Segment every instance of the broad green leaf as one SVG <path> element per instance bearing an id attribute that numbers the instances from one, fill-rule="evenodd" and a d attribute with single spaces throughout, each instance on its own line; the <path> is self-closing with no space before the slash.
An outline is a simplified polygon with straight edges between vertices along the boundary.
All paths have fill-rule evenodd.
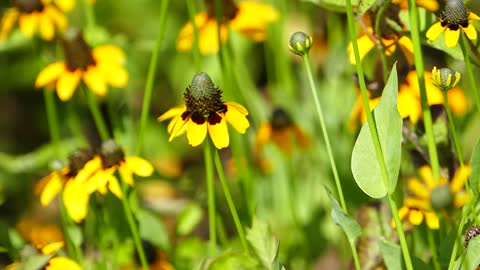
<path id="1" fill-rule="evenodd" d="M 178 218 L 177 227 L 177 233 L 180 235 L 186 235 L 192 232 L 194 229 L 199 223 L 202 220 L 203 214 L 201 207 L 197 204 L 193 203 L 189 205 L 179 214 Z"/>
<path id="2" fill-rule="evenodd" d="M 478 195 L 480 187 L 479 188 L 480 180 L 480 139 L 479 139 L 476 144 L 473 150 L 470 162 L 471 169 L 472 169 L 470 177 L 470 181 L 473 192 Z"/>
<path id="3" fill-rule="evenodd" d="M 149 211 L 141 209 L 136 211 L 136 215 L 139 222 L 139 229 L 141 238 L 147 240 L 156 246 L 167 250 L 170 249 L 170 244 L 168 238 L 168 234 L 166 229 L 164 225 L 161 221 L 160 218 Z"/>
<path id="4" fill-rule="evenodd" d="M 454 270 L 475 270 L 480 264 L 480 237 L 475 237 L 470 240 L 468 245 L 465 251 L 465 253 L 460 256 L 455 263 L 454 268 Z"/>
<path id="5" fill-rule="evenodd" d="M 372 139 L 369 127 L 367 121 L 362 127 L 354 146 L 352 155 L 351 166 L 352 172 L 356 182 L 361 189 L 369 196 L 375 198 L 382 198 L 388 193 L 393 193 L 397 183 L 400 166 L 401 156 L 401 151 L 402 119 L 398 111 L 397 105 L 398 87 L 398 80 L 397 76 L 396 65 L 394 65 L 379 102 L 373 111 L 379 139 L 388 173 L 388 187 L 384 182 Z"/>
<path id="6" fill-rule="evenodd" d="M 346 214 L 341 208 L 339 204 L 327 188 L 325 188 L 328 195 L 330 199 L 332 206 L 332 210 L 331 215 L 335 223 L 340 226 L 347 236 L 348 240 L 352 243 L 355 244 L 357 240 L 362 234 L 362 230 L 360 226 L 356 220 Z"/>
<path id="7" fill-rule="evenodd" d="M 243 253 L 227 253 L 217 258 L 212 262 L 208 268 L 210 270 L 257 270 L 262 269 L 258 264 L 255 258 L 247 255 Z"/>
<path id="8" fill-rule="evenodd" d="M 389 270 L 401 270 L 406 269 L 402 255 L 401 247 L 399 245 L 389 242 L 384 239 L 380 240 L 380 247 L 383 257 L 385 264 Z M 411 256 L 413 267 L 414 269 L 431 270 L 430 266 L 415 256 Z"/>
<path id="9" fill-rule="evenodd" d="M 40 255 L 34 255 L 26 258 L 18 267 L 19 270 L 32 270 L 43 269 L 43 268 L 47 263 L 51 257 L 52 256 Z"/>
<path id="10" fill-rule="evenodd" d="M 247 233 L 246 237 L 251 246 L 253 247 L 263 266 L 268 269 L 273 269 L 273 264 L 278 252 L 279 243 L 272 234 L 269 228 L 267 223 L 261 220 L 254 216 L 253 222 L 251 228 L 247 229 Z"/>
<path id="11" fill-rule="evenodd" d="M 311 2 L 318 5 L 330 10 L 342 12 L 346 12 L 346 0 L 302 0 L 304 1 Z M 363 14 L 373 6 L 377 1 L 378 0 L 351 0 L 352 5 L 357 12 L 357 15 L 361 15 Z"/>

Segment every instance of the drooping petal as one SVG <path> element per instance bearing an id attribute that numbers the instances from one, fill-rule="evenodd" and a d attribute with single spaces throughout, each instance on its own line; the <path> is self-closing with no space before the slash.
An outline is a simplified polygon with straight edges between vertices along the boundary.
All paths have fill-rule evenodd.
<path id="1" fill-rule="evenodd" d="M 208 124 L 208 130 L 210 137 L 212 140 L 214 144 L 217 149 L 221 149 L 227 147 L 229 144 L 229 138 L 228 129 L 226 123 L 226 122 L 223 118 L 220 122 L 214 125 Z"/>
<path id="2" fill-rule="evenodd" d="M 178 51 L 187 52 L 185 51 L 190 51 L 192 48 L 194 37 L 194 32 L 192 23 L 188 22 L 180 31 L 176 44 L 176 47 Z M 196 15 L 195 15 L 194 19 L 197 29 L 202 29 L 208 18 L 207 12 L 203 12 Z"/>
<path id="3" fill-rule="evenodd" d="M 72 10 L 75 4 L 75 1 L 73 0 L 54 0 L 55 4 L 64 12 L 68 12 Z"/>
<path id="4" fill-rule="evenodd" d="M 69 180 L 65 186 L 63 193 L 63 202 L 68 213 L 72 220 L 78 223 L 82 221 L 86 216 L 88 209 L 89 194 L 87 188 L 86 184 L 73 180 Z"/>
<path id="5" fill-rule="evenodd" d="M 450 48 L 451 48 L 455 47 L 458 43 L 458 42 L 460 35 L 460 30 L 451 30 L 448 28 L 446 28 L 445 33 L 445 38 L 446 46 Z"/>
<path id="6" fill-rule="evenodd" d="M 82 268 L 74 261 L 66 257 L 58 257 L 58 256 L 51 259 L 46 267 L 46 270 L 82 270 Z"/>
<path id="7" fill-rule="evenodd" d="M 128 166 L 125 166 L 127 165 L 123 163 L 122 165 L 118 167 L 118 170 L 121 177 L 121 180 L 131 186 L 134 186 L 134 182 L 132 174 L 132 172 Z"/>
<path id="8" fill-rule="evenodd" d="M 202 124 L 197 124 L 190 119 L 189 119 L 187 123 L 187 139 L 189 144 L 194 147 L 199 145 L 202 143 L 206 136 L 207 132 L 207 121 Z"/>
<path id="9" fill-rule="evenodd" d="M 409 64 L 413 64 L 414 62 L 413 57 L 413 53 L 414 49 L 413 48 L 413 44 L 412 40 L 408 37 L 406 36 L 402 36 L 398 41 L 398 43 L 406 59 Z"/>
<path id="10" fill-rule="evenodd" d="M 119 48 L 115 46 L 111 45 L 104 45 L 96 47 L 92 50 L 92 54 L 95 60 L 98 62 L 103 63 L 101 62 L 109 63 L 113 65 L 122 65 L 125 63 L 126 59 L 125 53 Z"/>
<path id="11" fill-rule="evenodd" d="M 430 207 L 430 200 L 421 199 L 413 197 L 408 197 L 404 199 L 404 205 L 410 207 L 410 208 L 425 209 L 429 209 Z"/>
<path id="12" fill-rule="evenodd" d="M 98 156 L 96 156 L 90 160 L 86 163 L 85 163 L 83 168 L 79 170 L 76 176 L 75 177 L 76 181 L 83 183 L 89 181 L 93 174 L 101 170 L 102 166 L 101 158 Z"/>
<path id="13" fill-rule="evenodd" d="M 142 158 L 138 157 L 125 157 L 125 162 L 129 169 L 136 175 L 143 177 L 146 177 L 151 176 L 154 170 L 153 166 L 146 160 Z"/>
<path id="14" fill-rule="evenodd" d="M 470 199 L 470 195 L 468 193 L 464 192 L 458 192 L 460 193 L 456 193 L 454 199 L 453 204 L 455 208 L 460 208 L 464 206 Z"/>
<path id="15" fill-rule="evenodd" d="M 41 250 L 42 254 L 46 255 L 50 255 L 55 253 L 61 249 L 64 245 L 64 243 L 62 242 L 53 242 L 55 243 L 50 243 L 41 248 Z"/>
<path id="16" fill-rule="evenodd" d="M 55 35 L 55 28 L 53 22 L 48 16 L 47 14 L 40 14 L 38 18 L 39 24 L 39 28 L 42 39 L 49 41 L 53 40 L 53 39 Z"/>
<path id="17" fill-rule="evenodd" d="M 418 197 L 424 199 L 429 199 L 430 194 L 430 190 L 424 185 L 420 182 L 419 182 L 417 178 L 410 178 L 408 182 L 408 189 L 412 192 Z"/>
<path id="18" fill-rule="evenodd" d="M 410 209 L 409 214 L 409 222 L 412 224 L 417 226 L 418 225 L 422 223 L 423 219 L 423 215 L 421 211 L 413 209 Z"/>
<path id="19" fill-rule="evenodd" d="M 89 67 L 85 73 L 83 75 L 83 79 L 88 88 L 97 95 L 102 97 L 106 95 L 107 91 L 107 85 L 102 73 L 97 67 Z"/>
<path id="20" fill-rule="evenodd" d="M 237 4 L 237 12 L 234 18 L 229 22 L 229 26 L 236 31 L 253 40 L 257 42 L 264 41 L 266 38 L 266 32 L 268 24 L 277 20 L 279 16 L 277 11 L 272 7 L 268 5 L 262 3 L 250 1 L 244 1 Z"/>
<path id="21" fill-rule="evenodd" d="M 97 64 L 103 75 L 103 76 L 107 83 L 114 87 L 118 88 L 122 88 L 126 86 L 127 85 L 129 76 L 127 70 L 122 67 L 121 66 L 101 63 L 100 63 L 98 64 Z"/>
<path id="22" fill-rule="evenodd" d="M 361 60 L 374 48 L 375 44 L 370 38 L 367 34 L 360 36 L 357 40 L 358 47 L 359 51 L 360 59 Z M 350 63 L 355 65 L 356 63 L 355 57 L 353 49 L 353 46 L 350 42 L 347 49 L 347 52 L 349 57 Z"/>
<path id="23" fill-rule="evenodd" d="M 468 19 L 471 20 L 480 20 L 480 17 L 474 13 L 473 12 L 469 12 L 468 15 Z"/>
<path id="24" fill-rule="evenodd" d="M 41 71 L 38 75 L 36 79 L 35 86 L 36 88 L 40 88 L 45 86 L 50 83 L 58 79 L 62 73 L 66 70 L 65 64 L 62 62 L 57 62 L 49 65 Z"/>
<path id="25" fill-rule="evenodd" d="M 430 229 L 439 229 L 439 220 L 437 215 L 433 212 L 428 211 L 424 213 L 427 225 Z"/>
<path id="26" fill-rule="evenodd" d="M 14 9 L 7 9 L 9 10 L 5 11 L 0 21 L 0 41 L 5 40 L 13 28 L 18 17 L 18 12 Z"/>
<path id="27" fill-rule="evenodd" d="M 455 194 L 464 188 L 465 183 L 470 175 L 471 171 L 471 167 L 469 166 L 462 166 L 457 169 L 457 170 L 450 184 L 450 188 L 451 192 Z"/>
<path id="28" fill-rule="evenodd" d="M 423 182 L 431 189 L 432 189 L 437 186 L 437 182 L 434 178 L 432 170 L 430 166 L 424 165 L 419 170 L 419 174 Z"/>
<path id="29" fill-rule="evenodd" d="M 173 125 L 172 126 L 170 124 L 169 127 L 170 130 L 170 126 L 171 126 L 171 130 L 168 131 L 170 132 L 169 142 L 171 142 L 173 139 L 174 138 L 181 135 L 182 134 L 187 130 L 188 126 L 188 122 L 192 120 L 187 119 L 185 122 L 180 116 L 171 121 L 175 121 Z"/>
<path id="30" fill-rule="evenodd" d="M 109 189 L 117 198 L 122 199 L 123 195 L 123 194 L 117 179 L 113 177 L 108 181 L 108 187 Z"/>
<path id="31" fill-rule="evenodd" d="M 472 24 L 467 24 L 469 25 L 465 28 L 463 28 L 463 30 L 467 36 L 470 40 L 476 40 L 477 38 L 477 32 L 476 30 Z"/>
<path id="32" fill-rule="evenodd" d="M 63 184 L 61 177 L 58 172 L 53 172 L 48 176 L 48 182 L 41 193 L 40 200 L 42 206 L 46 206 L 50 204 L 50 203 L 57 194 L 61 191 Z"/>
<path id="33" fill-rule="evenodd" d="M 49 5 L 44 8 L 44 11 L 45 13 L 59 29 L 63 31 L 66 29 L 67 25 L 67 20 L 64 14 L 60 12 L 57 8 L 54 7 Z"/>
<path id="34" fill-rule="evenodd" d="M 432 41 L 438 38 L 438 37 L 445 29 L 446 28 L 441 25 L 441 22 L 437 22 L 430 27 L 426 34 L 427 39 L 430 41 Z"/>
<path id="35" fill-rule="evenodd" d="M 20 29 L 26 36 L 31 37 L 33 36 L 36 30 L 38 21 L 38 16 L 37 12 L 34 12 L 30 14 L 21 14 L 19 17 L 19 25 Z"/>
<path id="36" fill-rule="evenodd" d="M 57 94 L 62 101 L 65 101 L 70 99 L 78 85 L 80 79 L 81 73 L 81 71 L 77 70 L 73 72 L 67 71 L 62 73 L 58 80 L 57 85 Z"/>
<path id="37" fill-rule="evenodd" d="M 231 105 L 231 103 L 225 103 L 227 106 L 227 111 L 225 114 L 225 118 L 238 132 L 242 134 L 246 132 L 246 130 L 249 126 L 250 125 L 245 113 L 244 114 L 245 108 L 241 107 L 244 109 L 238 110 L 237 108 L 242 105 L 237 104 L 236 105 Z"/>
<path id="38" fill-rule="evenodd" d="M 186 111 L 186 105 L 180 105 L 170 109 L 166 112 L 157 118 L 157 121 L 161 122 L 161 121 L 178 116 L 182 114 Z"/>

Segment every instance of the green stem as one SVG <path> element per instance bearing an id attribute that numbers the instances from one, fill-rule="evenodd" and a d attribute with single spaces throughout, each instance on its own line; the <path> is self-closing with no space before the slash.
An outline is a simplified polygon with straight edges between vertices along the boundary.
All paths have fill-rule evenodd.
<path id="1" fill-rule="evenodd" d="M 459 226 L 457 230 L 456 238 L 454 239 L 460 239 L 462 234 L 464 225 L 465 225 L 467 215 L 466 211 L 467 212 L 470 206 L 470 203 L 469 203 L 464 207 L 464 211 L 462 211 L 462 215 L 461 220 Z M 455 241 L 452 250 L 448 267 L 448 270 L 452 270 L 454 266 L 456 256 L 458 247 L 458 241 Z"/>
<path id="2" fill-rule="evenodd" d="M 241 223 L 234 203 L 229 189 L 229 186 L 225 178 L 222 165 L 218 151 L 215 148 L 214 154 L 215 164 L 217 171 L 227 203 L 235 224 L 238 233 L 243 247 L 245 251 L 249 251 L 244 231 Z"/>
<path id="3" fill-rule="evenodd" d="M 197 26 L 195 22 L 196 9 L 195 8 L 195 1 L 193 0 L 188 0 L 187 2 L 187 6 L 189 17 L 190 23 L 192 24 L 194 37 L 192 49 L 194 62 L 196 68 L 198 72 L 201 71 L 201 55 L 199 47 L 199 32 Z"/>
<path id="4" fill-rule="evenodd" d="M 433 232 L 435 231 L 431 230 L 427 230 L 428 232 L 428 241 L 432 255 L 432 259 L 434 266 L 435 270 L 441 270 L 441 267 L 438 260 L 438 253 L 437 248 L 434 237 Z"/>
<path id="5" fill-rule="evenodd" d="M 83 132 L 83 130 L 82 125 L 74 106 L 74 102 L 75 101 L 71 100 L 66 103 L 66 111 L 67 123 L 71 133 L 79 140 L 81 141 L 83 145 L 88 145 L 88 140 Z"/>
<path id="6" fill-rule="evenodd" d="M 122 191 L 123 195 L 121 199 L 124 212 L 133 238 L 134 244 L 140 260 L 141 265 L 143 270 L 148 270 L 149 266 L 146 258 L 141 239 L 139 235 L 137 226 L 131 209 L 129 204 L 127 195 L 128 191 L 128 185 L 122 180 Z"/>
<path id="7" fill-rule="evenodd" d="M 96 24 L 95 15 L 93 8 L 93 4 L 89 3 L 89 1 L 87 0 L 83 0 L 83 6 L 85 10 L 86 22 L 86 28 L 89 29 L 94 28 Z"/>
<path id="8" fill-rule="evenodd" d="M 340 180 L 332 150 L 325 122 L 316 88 L 312 73 L 309 58 L 307 53 L 303 57 L 305 67 L 307 74 L 310 87 L 313 97 L 317 113 L 320 123 L 327 150 L 327 152 L 331 168 L 332 168 L 335 183 L 339 197 L 339 200 L 342 208 L 345 213 L 348 213 Z"/>
<path id="9" fill-rule="evenodd" d="M 480 113 L 480 98 L 477 84 L 475 79 L 475 75 L 474 75 L 472 66 L 471 61 L 467 53 L 467 51 L 463 35 L 460 38 L 460 44 L 464 58 L 465 63 L 470 83 L 471 87 L 472 88 L 474 93 L 474 97 L 477 109 Z"/>
<path id="10" fill-rule="evenodd" d="M 211 150 L 211 143 L 207 138 L 204 149 L 204 157 L 206 177 L 207 195 L 208 209 L 209 231 L 209 238 L 210 236 L 209 242 L 210 246 L 209 247 L 209 252 L 212 257 L 216 254 L 216 216 L 215 193 L 215 186 L 213 174 L 213 168 Z"/>
<path id="11" fill-rule="evenodd" d="M 57 157 L 63 157 L 63 152 L 61 149 L 59 144 L 60 140 L 60 132 L 58 120 L 57 115 L 57 109 L 55 101 L 54 92 L 45 89 L 43 90 L 44 96 L 46 109 L 47 119 L 49 130 L 50 135 L 52 143 L 54 146 Z"/>
<path id="12" fill-rule="evenodd" d="M 411 35 L 414 47 L 414 58 L 420 92 L 421 105 L 423 113 L 423 117 L 428 144 L 428 149 L 430 160 L 430 164 L 432 168 L 433 174 L 436 181 L 440 180 L 440 171 L 439 162 L 435 140 L 433 129 L 432 118 L 428 102 L 424 78 L 424 64 L 423 60 L 419 29 L 419 19 L 418 10 L 416 6 L 415 0 L 409 0 L 409 12 L 411 31 Z"/>
<path id="13" fill-rule="evenodd" d="M 85 90 L 85 91 L 87 98 L 88 105 L 92 115 L 94 121 L 102 141 L 107 141 L 110 136 L 106 125 L 102 117 L 102 115 L 100 111 L 99 105 L 95 96 L 90 90 L 86 89 Z"/>
<path id="14" fill-rule="evenodd" d="M 387 56 L 386 55 L 384 46 L 382 41 L 381 22 L 385 12 L 390 5 L 392 0 L 385 0 L 382 6 L 379 10 L 376 17 L 375 24 L 375 36 L 376 36 L 378 40 L 377 44 L 380 50 L 380 54 L 382 63 L 383 73 L 383 80 L 384 84 L 386 82 L 388 77 L 389 77 L 389 72 Z"/>
<path id="15" fill-rule="evenodd" d="M 347 0 L 347 16 L 350 35 L 355 57 L 358 76 L 361 92 L 363 106 L 366 113 L 368 126 L 371 134 L 377 159 L 378 160 L 381 171 L 383 183 L 388 190 L 390 190 L 389 185 L 388 173 L 387 170 L 384 157 L 380 143 L 376 127 L 372 113 L 370 109 L 365 81 L 362 64 L 360 58 L 358 45 L 356 39 L 356 30 L 351 0 Z M 398 210 L 395 202 L 392 198 L 391 194 L 388 194 L 389 205 L 394 219 L 397 225 L 396 226 L 405 263 L 407 270 L 413 270 L 413 266 L 410 255 L 403 228 L 398 215 Z"/>
<path id="16" fill-rule="evenodd" d="M 458 159 L 461 166 L 465 165 L 464 164 L 462 150 L 457 137 L 454 119 L 453 115 L 449 106 L 447 91 L 442 90 L 442 92 L 444 100 L 444 106 L 446 110 L 448 119 L 448 122 L 451 130 L 452 138 L 457 156 Z"/>
<path id="17" fill-rule="evenodd" d="M 163 38 L 165 30 L 166 15 L 168 7 L 169 0 L 162 0 L 161 5 L 159 22 L 159 31 L 157 36 L 156 45 L 151 58 L 147 75 L 147 79 L 145 88 L 141 115 L 140 124 L 135 154 L 139 156 L 142 149 L 144 133 L 145 131 L 152 98 L 153 88 L 155 80 L 155 76 L 158 64 L 158 60 L 161 49 L 163 42 Z"/>

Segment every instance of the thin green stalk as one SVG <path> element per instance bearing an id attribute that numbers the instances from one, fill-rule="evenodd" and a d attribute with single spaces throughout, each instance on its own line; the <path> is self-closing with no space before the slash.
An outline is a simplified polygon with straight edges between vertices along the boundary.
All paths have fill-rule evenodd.
<path id="1" fill-rule="evenodd" d="M 93 8 L 93 4 L 89 3 L 89 0 L 83 0 L 83 8 L 85 9 L 86 23 L 86 28 L 89 29 L 94 28 L 96 25 L 95 14 Z"/>
<path id="2" fill-rule="evenodd" d="M 464 207 L 464 211 L 462 211 L 462 215 L 460 223 L 458 227 L 456 237 L 455 239 L 461 239 L 462 231 L 463 233 L 463 228 L 465 224 L 467 216 L 468 209 L 470 208 L 471 201 Z M 456 256 L 458 247 L 458 241 L 455 241 L 454 244 L 450 258 L 448 268 L 448 270 L 452 270 L 454 266 Z"/>
<path id="3" fill-rule="evenodd" d="M 383 17 L 385 12 L 391 3 L 392 0 L 385 0 L 382 6 L 379 10 L 376 17 L 375 24 L 375 37 L 376 35 L 378 41 L 377 43 L 380 50 L 380 54 L 382 63 L 383 73 L 383 82 L 386 83 L 387 79 L 389 76 L 389 72 L 387 56 L 386 57 L 385 49 L 383 45 L 382 38 L 381 25 L 381 21 Z"/>
<path id="4" fill-rule="evenodd" d="M 209 252 L 212 257 L 216 254 L 216 248 L 217 244 L 216 237 L 216 216 L 215 193 L 215 186 L 213 174 L 213 167 L 211 151 L 211 144 L 209 140 L 207 140 L 203 149 L 204 151 L 204 157 L 206 177 L 207 195 L 208 210 L 209 230 Z"/>
<path id="5" fill-rule="evenodd" d="M 187 6 L 189 17 L 190 23 L 192 24 L 194 37 L 192 49 L 194 62 L 197 72 L 201 71 L 202 64 L 201 63 L 201 56 L 199 46 L 199 32 L 197 26 L 195 22 L 196 9 L 195 8 L 195 1 L 193 0 L 188 0 L 187 2 Z"/>
<path id="6" fill-rule="evenodd" d="M 58 120 L 57 115 L 57 109 L 55 101 L 54 92 L 45 89 L 43 90 L 45 103 L 49 131 L 52 143 L 54 146 L 57 157 L 63 157 L 63 152 L 59 146 L 60 138 L 60 132 Z"/>
<path id="7" fill-rule="evenodd" d="M 319 118 L 323 136 L 325 140 L 326 147 L 329 160 L 332 170 L 337 190 L 339 197 L 340 204 L 344 212 L 348 213 L 345 201 L 343 192 L 338 173 L 337 168 L 333 154 L 329 137 L 320 103 L 312 73 L 309 58 L 309 53 L 303 55 L 303 59 L 309 82 L 311 91 L 313 96 L 316 109 L 318 117 Z"/>
<path id="8" fill-rule="evenodd" d="M 77 113 L 74 107 L 74 102 L 71 100 L 66 103 L 66 111 L 67 123 L 71 133 L 79 140 L 81 140 L 83 145 L 88 145 L 88 141 L 83 131 L 82 125 Z"/>
<path id="9" fill-rule="evenodd" d="M 362 64 L 360 58 L 358 45 L 356 39 L 356 31 L 351 0 L 347 0 L 347 16 L 350 35 L 355 57 L 358 76 L 361 91 L 362 101 L 367 117 L 367 122 L 372 138 L 376 155 L 381 171 L 383 180 L 385 187 L 389 190 L 389 185 L 388 174 L 383 153 L 379 140 L 378 134 L 372 113 L 370 109 Z M 407 270 L 413 270 L 413 266 L 407 243 L 405 237 L 402 224 L 398 215 L 398 209 L 395 202 L 390 194 L 388 194 L 388 201 L 392 214 L 397 226 L 396 226 L 405 263 Z"/>
<path id="10" fill-rule="evenodd" d="M 215 164 L 217 171 L 227 203 L 232 216 L 244 250 L 247 251 L 249 250 L 244 231 L 240 220 L 234 203 L 229 189 L 229 186 L 225 178 L 222 165 L 218 151 L 215 148 L 214 152 L 214 156 Z"/>
<path id="11" fill-rule="evenodd" d="M 441 270 L 441 267 L 438 260 L 438 254 L 437 247 L 435 242 L 434 235 L 433 236 L 434 231 L 432 230 L 427 230 L 428 232 L 428 241 L 432 255 L 432 260 L 434 265 L 434 269 L 437 270 Z"/>
<path id="12" fill-rule="evenodd" d="M 140 155 L 142 149 L 143 141 L 144 134 L 150 109 L 153 90 L 155 80 L 155 76 L 158 64 L 158 60 L 161 49 L 163 42 L 163 38 L 165 30 L 166 15 L 168 8 L 169 0 L 161 0 L 161 5 L 159 23 L 159 31 L 157 35 L 156 45 L 151 58 L 147 75 L 147 79 L 145 88 L 141 114 L 139 131 L 138 135 L 136 148 L 135 153 L 136 155 Z"/>
<path id="13" fill-rule="evenodd" d="M 432 118 L 428 102 L 424 78 L 424 66 L 419 29 L 419 18 L 418 11 L 415 0 L 409 0 L 409 14 L 411 30 L 411 35 L 414 47 L 414 57 L 420 92 L 421 105 L 423 113 L 423 117 L 425 128 L 428 144 L 428 149 L 430 160 L 430 164 L 432 168 L 433 174 L 436 181 L 440 180 L 440 171 L 438 155 L 435 140 L 433 129 Z"/>
<path id="14" fill-rule="evenodd" d="M 89 108 L 91 112 L 92 116 L 100 136 L 103 141 L 109 140 L 110 136 L 107 127 L 103 119 L 102 115 L 100 111 L 99 105 L 95 96 L 90 90 L 86 89 L 85 88 L 85 93 L 87 97 L 87 100 Z"/>
<path id="15" fill-rule="evenodd" d="M 452 138 L 457 156 L 458 159 L 461 166 L 465 165 L 464 164 L 463 155 L 462 150 L 457 137 L 454 119 L 453 115 L 449 106 L 448 97 L 447 92 L 442 90 L 442 92 L 444 100 L 444 106 L 446 110 L 447 114 L 448 122 L 451 130 Z"/>
<path id="16" fill-rule="evenodd" d="M 148 270 L 149 266 L 146 257 L 141 240 L 138 232 L 138 228 L 135 221 L 128 199 L 127 192 L 128 194 L 128 185 L 122 180 L 122 191 L 123 195 L 121 199 L 124 212 L 133 238 L 134 244 L 140 260 L 141 265 L 143 270 Z"/>
<path id="17" fill-rule="evenodd" d="M 473 74 L 473 69 L 470 58 L 469 58 L 464 40 L 465 38 L 462 33 L 460 40 L 460 44 L 463 55 L 471 87 L 472 88 L 474 93 L 474 97 L 477 109 L 480 113 L 480 99 L 477 82 L 476 83 L 474 72 Z"/>

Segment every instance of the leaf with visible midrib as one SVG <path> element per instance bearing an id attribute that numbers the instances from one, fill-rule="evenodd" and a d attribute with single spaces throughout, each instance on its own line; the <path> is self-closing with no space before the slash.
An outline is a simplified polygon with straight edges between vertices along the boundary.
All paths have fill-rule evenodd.
<path id="1" fill-rule="evenodd" d="M 388 186 L 386 185 L 382 175 L 367 121 L 363 125 L 354 146 L 352 154 L 351 167 L 354 178 L 359 187 L 369 196 L 375 198 L 382 198 L 388 193 L 393 193 L 397 183 L 400 166 L 401 154 L 402 119 L 398 111 L 397 103 L 398 89 L 398 80 L 395 63 L 392 69 L 391 73 L 383 91 L 382 97 L 373 112 L 379 139 L 388 173 Z"/>

